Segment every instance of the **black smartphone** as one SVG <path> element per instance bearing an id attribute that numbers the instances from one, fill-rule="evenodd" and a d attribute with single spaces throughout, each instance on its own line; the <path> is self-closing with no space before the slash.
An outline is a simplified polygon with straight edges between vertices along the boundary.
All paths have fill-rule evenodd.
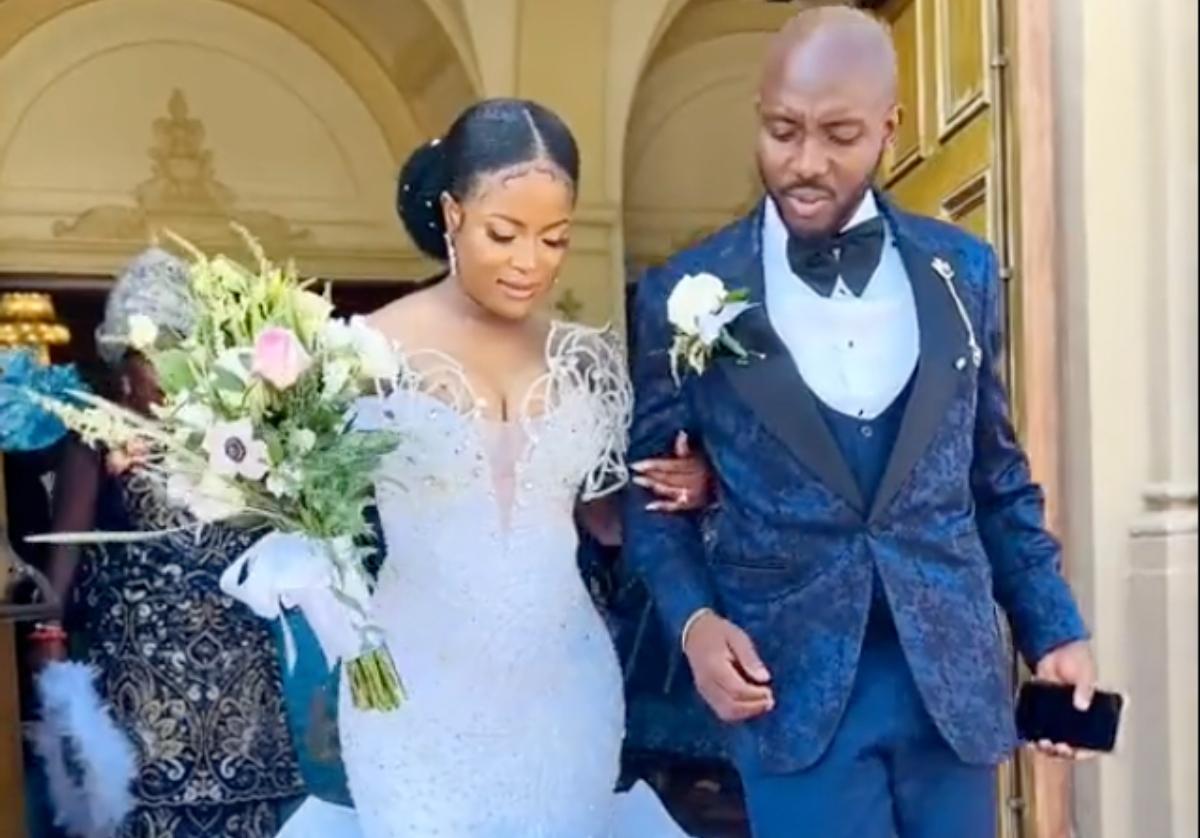
<path id="1" fill-rule="evenodd" d="M 1097 691 L 1088 710 L 1080 712 L 1073 704 L 1074 687 L 1033 681 L 1022 684 L 1017 702 L 1016 721 L 1019 735 L 1025 742 L 1034 743 L 1044 740 L 1078 749 L 1110 754 L 1115 748 L 1125 698 L 1118 693 Z"/>

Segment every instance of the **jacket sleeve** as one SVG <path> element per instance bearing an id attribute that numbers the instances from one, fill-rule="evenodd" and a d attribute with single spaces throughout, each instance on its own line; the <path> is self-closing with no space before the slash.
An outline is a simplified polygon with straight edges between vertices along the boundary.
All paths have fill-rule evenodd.
<path id="1" fill-rule="evenodd" d="M 1017 647 L 1031 666 L 1049 652 L 1069 642 L 1087 638 L 1089 634 L 1061 569 L 1061 545 L 1046 528 L 1043 491 L 1032 479 L 1028 459 L 1017 440 L 1010 416 L 1006 389 L 999 370 L 1001 354 L 1000 285 L 995 254 L 989 248 L 984 290 L 984 309 L 979 339 L 984 358 L 979 372 L 974 454 L 971 476 L 978 530 L 993 569 L 994 594 L 1009 618 Z"/>
<path id="2" fill-rule="evenodd" d="M 653 499 L 647 491 L 633 484 L 625 495 L 624 551 L 628 565 L 644 579 L 671 636 L 678 639 L 689 617 L 703 607 L 714 607 L 715 601 L 705 562 L 698 514 L 650 512 L 645 507 Z M 635 405 L 630 444 L 630 462 L 669 454 L 678 431 L 687 431 L 694 444 L 703 444 L 684 392 L 677 386 L 670 372 L 669 353 L 672 336 L 666 313 L 669 277 L 664 271 L 650 271 L 640 280 L 631 326 L 635 330 L 633 370 Z"/>

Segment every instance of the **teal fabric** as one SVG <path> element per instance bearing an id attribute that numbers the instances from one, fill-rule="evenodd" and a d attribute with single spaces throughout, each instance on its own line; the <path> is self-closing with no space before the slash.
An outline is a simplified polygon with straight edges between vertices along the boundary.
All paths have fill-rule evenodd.
<path id="1" fill-rule="evenodd" d="M 60 420 L 37 405 L 30 397 L 30 393 L 66 399 L 71 391 L 83 391 L 87 389 L 72 366 L 66 365 L 43 366 L 28 350 L 0 350 L 0 451 L 33 451 L 42 449 L 56 442 L 67 432 Z"/>
<path id="2" fill-rule="evenodd" d="M 278 619 L 272 623 L 279 651 L 286 712 L 302 775 L 309 794 L 338 805 L 352 806 L 340 753 L 337 723 L 339 669 L 329 670 L 317 639 L 301 613 L 295 610 L 285 612 L 282 619 L 286 620 L 296 645 L 296 661 L 290 672 L 285 657 L 282 625 Z"/>

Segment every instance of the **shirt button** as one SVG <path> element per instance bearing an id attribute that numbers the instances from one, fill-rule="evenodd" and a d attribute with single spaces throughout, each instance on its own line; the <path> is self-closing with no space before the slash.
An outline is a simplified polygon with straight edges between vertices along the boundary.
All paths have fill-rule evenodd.
<path id="1" fill-rule="evenodd" d="M 861 429 L 861 435 L 865 438 L 871 438 L 873 435 L 873 428 L 869 425 L 864 425 Z"/>

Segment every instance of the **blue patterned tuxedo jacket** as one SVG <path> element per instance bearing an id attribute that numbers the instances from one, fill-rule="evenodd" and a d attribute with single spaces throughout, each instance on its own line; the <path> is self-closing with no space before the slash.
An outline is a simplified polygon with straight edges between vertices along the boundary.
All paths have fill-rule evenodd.
<path id="1" fill-rule="evenodd" d="M 881 197 L 880 204 L 913 286 L 920 332 L 920 362 L 891 456 L 873 502 L 866 504 L 820 409 L 766 315 L 761 254 L 762 207 L 642 278 L 636 307 L 635 409 L 631 458 L 662 455 L 682 428 L 703 444 L 718 483 L 720 503 L 706 518 L 646 512 L 646 492 L 628 492 L 625 543 L 629 562 L 644 576 L 672 636 L 677 638 L 689 615 L 710 606 L 748 632 L 772 674 L 777 707 L 767 715 L 731 729 L 737 761 L 774 774 L 801 770 L 818 761 L 837 728 L 853 683 L 876 578 L 882 582 L 909 666 L 931 717 L 961 759 L 971 764 L 997 764 L 1015 745 L 1009 660 L 997 603 L 1007 616 L 1019 651 L 1031 662 L 1064 643 L 1086 637 L 1086 629 L 1060 570 L 1060 546 L 1045 529 L 1042 494 L 1015 437 L 1000 371 L 1001 285 L 992 248 L 950 224 L 901 212 Z M 757 305 L 731 327 L 744 346 L 762 356 L 743 364 L 719 355 L 702 375 L 689 375 L 678 387 L 669 372 L 667 298 L 680 277 L 701 271 L 717 275 L 731 289 L 746 288 Z"/>

